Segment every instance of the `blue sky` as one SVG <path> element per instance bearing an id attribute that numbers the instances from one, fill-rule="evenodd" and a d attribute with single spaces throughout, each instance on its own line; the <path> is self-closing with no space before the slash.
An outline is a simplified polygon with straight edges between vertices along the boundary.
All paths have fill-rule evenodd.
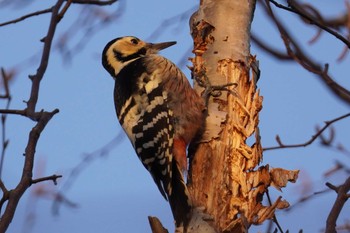
<path id="1" fill-rule="evenodd" d="M 60 112 L 51 120 L 41 136 L 37 149 L 37 164 L 34 176 L 60 174 L 64 176 L 56 187 L 48 183 L 43 186 L 36 186 L 55 190 L 63 185 L 70 172 L 82 159 L 84 154 L 92 152 L 104 145 L 117 135 L 121 129 L 115 116 L 113 100 L 113 81 L 100 64 L 100 55 L 105 44 L 113 38 L 128 35 L 134 35 L 148 40 L 162 21 L 194 7 L 197 1 L 146 1 L 128 0 L 123 3 L 124 7 L 123 14 L 116 21 L 87 37 L 78 33 L 69 46 L 82 40 L 85 45 L 84 49 L 71 60 L 64 58 L 54 48 L 46 74 L 43 80 L 37 109 L 52 110 L 59 107 Z M 136 156 L 127 138 L 123 137 L 118 144 L 108 155 L 99 157 L 88 165 L 65 195 L 80 206 L 75 209 L 62 207 L 59 216 L 52 216 L 51 209 L 52 201 L 43 199 L 36 201 L 32 197 L 35 188 L 29 189 L 22 199 L 8 233 L 28 232 L 27 213 L 35 213 L 35 221 L 31 232 L 41 233 L 78 232 L 150 232 L 147 219 L 148 215 L 158 216 L 166 227 L 172 229 L 171 213 L 167 203 L 163 199 L 148 173 L 143 167 Z M 348 112 L 348 106 L 337 100 L 315 76 L 295 65 L 283 63 L 268 56 L 253 45 L 251 53 L 256 55 L 260 62 L 261 76 L 258 85 L 264 98 L 263 109 L 260 116 L 260 131 L 264 147 L 276 145 L 275 136 L 280 135 L 284 143 L 299 143 L 308 140 L 315 131 L 315 126 Z M 281 195 L 293 204 L 300 197 L 303 187 L 308 186 L 313 192 L 325 189 L 323 175 L 333 164 L 336 159 L 348 164 L 349 158 L 333 150 L 323 148 L 316 142 L 311 146 L 306 148 L 269 151 L 264 154 L 264 164 L 268 163 L 272 167 L 302 170 L 298 184 L 290 184 L 282 193 L 271 191 L 274 197 Z M 42 46 L 39 41 L 46 33 L 49 20 L 49 15 L 42 15 L 11 26 L 0 27 L 0 66 L 8 69 L 31 58 Z M 22 155 L 28 139 L 28 134 L 34 123 L 25 118 L 17 116 L 9 116 L 7 122 L 7 136 L 10 140 L 3 176 L 4 181 L 8 189 L 15 186 L 20 178 L 23 161 Z M 286 214 L 281 212 L 277 215 L 283 228 L 295 232 L 302 228 L 306 232 L 316 232 L 324 227 L 326 217 L 335 197 L 334 193 L 322 196 Z M 349 88 L 350 84 L 347 75 L 348 57 L 341 64 L 336 61 L 344 46 L 324 32 L 319 41 L 307 47 L 314 58 L 330 63 L 330 70 L 338 82 Z M 176 63 L 180 62 L 192 44 L 187 20 L 164 29 L 158 37 L 152 37 L 156 42 L 177 40 L 177 44 L 161 53 Z M 39 61 L 32 57 L 32 65 L 24 67 L 11 86 L 12 99 L 11 108 L 18 109 L 26 108 L 23 101 L 28 99 L 31 84 L 27 76 L 35 72 Z M 268 22 L 262 12 L 257 8 L 253 25 L 253 32 L 272 44 L 281 48 L 283 45 L 277 32 Z M 10 6 L 1 8 L 0 23 L 36 10 L 48 8 L 53 2 L 33 1 L 30 5 L 23 7 Z M 291 29 L 300 41 L 307 42 L 316 32 L 315 28 L 304 26 L 292 15 L 280 12 L 286 25 L 292 25 Z M 81 6 L 73 5 L 59 25 L 56 38 L 67 29 L 74 20 L 79 17 Z M 336 134 L 335 140 L 348 146 L 349 118 L 335 124 Z M 346 7 L 342 1 L 317 1 L 320 7 L 327 10 L 327 15 L 335 14 Z M 343 173 L 326 180 L 338 185 L 346 179 Z M 121 2 L 102 9 L 112 12 L 120 7 Z M 349 206 L 345 206 L 339 224 L 349 215 Z M 264 232 L 265 227 L 253 227 L 252 232 Z M 189 74 L 187 67 L 182 67 L 185 73 Z"/>

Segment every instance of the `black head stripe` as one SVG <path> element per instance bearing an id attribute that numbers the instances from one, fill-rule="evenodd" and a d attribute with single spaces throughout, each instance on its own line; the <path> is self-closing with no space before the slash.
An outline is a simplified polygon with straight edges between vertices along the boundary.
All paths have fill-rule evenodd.
<path id="1" fill-rule="evenodd" d="M 110 46 L 116 42 L 116 41 L 122 39 L 120 38 L 122 37 L 118 38 L 112 40 L 106 44 L 102 53 L 102 64 L 105 69 L 111 74 L 114 74 L 114 70 L 112 66 L 108 63 L 107 58 L 107 51 L 110 47 Z"/>
<path id="2" fill-rule="evenodd" d="M 114 55 L 117 60 L 122 62 L 126 62 L 133 59 L 140 57 L 141 55 L 145 55 L 146 53 L 146 49 L 144 48 L 142 48 L 135 53 L 130 55 L 126 55 L 118 51 L 114 50 Z"/>
<path id="3" fill-rule="evenodd" d="M 124 38 L 125 37 L 118 37 L 120 38 L 116 38 L 108 42 L 104 48 L 102 54 L 102 64 L 105 69 L 113 76 L 114 74 L 114 69 L 109 63 L 107 59 L 107 52 L 110 47 L 117 41 Z M 130 55 L 126 55 L 120 52 L 115 50 L 113 51 L 116 59 L 121 62 L 125 62 L 136 58 L 146 54 L 146 48 L 142 48 L 135 53 Z"/>

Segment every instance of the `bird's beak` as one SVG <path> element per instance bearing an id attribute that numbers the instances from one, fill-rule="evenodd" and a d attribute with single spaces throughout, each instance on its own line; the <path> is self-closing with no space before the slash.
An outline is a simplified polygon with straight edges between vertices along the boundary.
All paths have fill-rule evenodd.
<path id="1" fill-rule="evenodd" d="M 155 43 L 149 43 L 148 42 L 147 47 L 155 52 L 157 52 L 164 49 L 169 47 L 177 43 L 175 42 L 177 41 L 170 41 L 172 42 L 167 42 L 157 43 L 153 44 Z"/>

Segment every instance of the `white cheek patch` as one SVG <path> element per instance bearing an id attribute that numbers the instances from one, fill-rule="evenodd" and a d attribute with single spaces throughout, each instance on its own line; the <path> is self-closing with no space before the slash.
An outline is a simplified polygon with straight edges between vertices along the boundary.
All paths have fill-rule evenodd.
<path id="1" fill-rule="evenodd" d="M 118 61 L 115 57 L 112 46 L 109 50 L 108 48 L 107 55 L 107 60 L 109 64 L 114 70 L 115 76 L 117 76 L 117 75 L 124 66 L 124 64 Z M 114 79 L 116 78 L 114 77 L 113 77 Z"/>
<path id="2" fill-rule="evenodd" d="M 107 60 L 109 64 L 114 70 L 114 73 L 116 77 L 122 69 L 127 65 L 132 62 L 140 58 L 141 57 L 137 57 L 133 59 L 123 62 L 120 61 L 115 57 L 114 48 L 112 45 L 107 51 L 106 57 L 107 55 Z M 132 51 L 127 52 L 131 54 L 132 54 Z M 116 78 L 114 77 L 113 77 L 114 79 Z"/>

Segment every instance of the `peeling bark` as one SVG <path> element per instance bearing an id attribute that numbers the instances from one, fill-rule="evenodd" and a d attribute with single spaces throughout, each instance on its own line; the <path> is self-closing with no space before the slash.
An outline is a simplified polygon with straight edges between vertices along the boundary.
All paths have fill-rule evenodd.
<path id="1" fill-rule="evenodd" d="M 263 99 L 258 90 L 256 84 L 258 78 L 251 68 L 257 66 L 257 61 L 250 54 L 250 28 L 256 1 L 202 0 L 198 11 L 192 16 L 190 24 L 192 34 L 194 41 L 193 77 L 197 81 L 196 88 L 200 93 L 206 93 L 210 90 L 208 102 L 208 113 L 205 130 L 200 144 L 191 162 L 191 168 L 189 172 L 189 188 L 194 206 L 197 208 L 193 218 L 197 219 L 199 215 L 206 216 L 206 218 L 200 217 L 203 223 L 211 226 L 211 231 L 200 231 L 195 229 L 200 223 L 191 222 L 189 232 L 246 232 L 252 224 L 260 224 L 266 220 L 273 217 L 276 209 L 280 209 L 289 207 L 288 202 L 279 198 L 270 206 L 264 206 L 262 202 L 263 196 L 269 186 L 273 186 L 280 190 L 288 181 L 295 182 L 299 171 L 289 171 L 279 168 L 270 170 L 268 165 L 258 166 L 262 159 L 262 149 L 258 127 L 259 117 Z M 246 140 L 253 136 L 256 142 L 252 145 L 248 145 Z"/>

